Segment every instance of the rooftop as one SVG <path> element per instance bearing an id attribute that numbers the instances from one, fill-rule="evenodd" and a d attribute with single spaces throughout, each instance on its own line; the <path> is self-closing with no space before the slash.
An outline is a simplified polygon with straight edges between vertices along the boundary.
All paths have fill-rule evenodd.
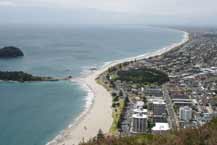
<path id="1" fill-rule="evenodd" d="M 169 124 L 167 123 L 155 123 L 155 125 L 152 129 L 152 131 L 166 131 L 170 129 L 169 126 Z"/>
<path id="2" fill-rule="evenodd" d="M 163 105 L 167 103 L 163 102 L 165 101 L 160 99 L 158 100 L 153 100 L 153 104 L 162 104 Z"/>
<path id="3" fill-rule="evenodd" d="M 144 106 L 144 102 L 142 101 L 137 101 L 136 104 L 137 109 L 139 107 L 143 107 Z"/>
<path id="4" fill-rule="evenodd" d="M 144 114 L 140 113 L 135 113 L 137 114 L 133 114 L 132 117 L 133 118 L 137 118 L 144 119 L 148 118 L 148 116 Z"/>
<path id="5" fill-rule="evenodd" d="M 133 112 L 138 113 L 147 113 L 149 111 L 146 109 L 134 109 Z"/>

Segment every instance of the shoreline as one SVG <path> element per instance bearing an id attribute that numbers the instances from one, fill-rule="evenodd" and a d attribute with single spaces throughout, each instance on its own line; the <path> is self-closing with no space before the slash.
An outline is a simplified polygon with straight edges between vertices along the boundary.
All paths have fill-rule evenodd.
<path id="1" fill-rule="evenodd" d="M 181 30 L 176 30 L 184 33 L 181 41 L 162 48 L 158 50 L 133 57 L 126 58 L 113 61 L 104 65 L 97 70 L 90 73 L 84 77 L 76 79 L 71 79 L 71 81 L 79 83 L 83 87 L 87 90 L 88 96 L 90 100 L 88 100 L 88 105 L 86 104 L 83 112 L 73 121 L 74 123 L 69 125 L 67 128 L 60 132 L 61 133 L 51 141 L 46 144 L 47 145 L 76 145 L 80 142 L 87 141 L 97 135 L 99 129 L 102 129 L 103 132 L 106 133 L 108 132 L 112 124 L 113 119 L 112 116 L 112 97 L 108 91 L 102 86 L 98 84 L 95 80 L 97 77 L 109 68 L 121 63 L 134 60 L 139 60 L 155 56 L 160 55 L 178 47 L 189 41 L 189 33 Z"/>

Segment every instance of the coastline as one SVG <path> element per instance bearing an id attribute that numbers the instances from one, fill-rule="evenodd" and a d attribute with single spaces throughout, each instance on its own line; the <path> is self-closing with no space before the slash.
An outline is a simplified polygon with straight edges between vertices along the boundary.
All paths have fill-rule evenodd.
<path id="1" fill-rule="evenodd" d="M 77 82 L 83 86 L 88 90 L 88 94 L 91 98 L 90 103 L 81 114 L 74 122 L 76 122 L 74 124 L 70 125 L 57 136 L 50 142 L 46 144 L 48 145 L 71 145 L 75 144 L 75 145 L 82 141 L 86 141 L 90 139 L 95 136 L 100 128 L 105 133 L 107 133 L 108 132 L 112 124 L 113 119 L 112 118 L 112 98 L 109 92 L 102 86 L 98 84 L 95 80 L 98 76 L 109 68 L 116 65 L 124 62 L 131 61 L 136 59 L 138 60 L 147 58 L 162 54 L 182 45 L 188 41 L 189 41 L 189 33 L 182 31 L 180 31 L 184 33 L 183 35 L 183 39 L 179 42 L 152 52 L 141 55 L 134 57 L 112 61 L 112 62 L 103 66 L 99 69 L 95 71 L 92 72 L 86 76 L 81 78 L 75 79 L 73 79 L 70 81 Z"/>

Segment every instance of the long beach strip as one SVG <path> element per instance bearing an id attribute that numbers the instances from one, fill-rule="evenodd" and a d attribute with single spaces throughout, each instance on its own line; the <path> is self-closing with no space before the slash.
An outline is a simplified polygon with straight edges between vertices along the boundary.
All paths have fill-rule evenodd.
<path id="1" fill-rule="evenodd" d="M 82 113 L 77 121 L 71 126 L 67 128 L 63 131 L 54 139 L 46 145 L 76 145 L 80 142 L 89 140 L 93 137 L 98 133 L 99 129 L 102 129 L 104 133 L 108 132 L 112 124 L 113 119 L 112 118 L 112 97 L 108 91 L 102 86 L 98 84 L 95 80 L 98 76 L 109 68 L 123 62 L 129 61 L 137 59 L 137 60 L 146 58 L 162 54 L 187 42 L 189 39 L 189 34 L 186 32 L 184 32 L 184 36 L 181 42 L 173 44 L 168 47 L 163 48 L 156 51 L 152 53 L 146 53 L 146 54 L 135 57 L 128 58 L 114 61 L 108 65 L 104 66 L 100 69 L 93 72 L 83 78 L 79 78 L 78 82 L 81 83 L 85 84 L 92 92 L 94 96 L 94 98 L 92 104 L 89 108 L 89 109 Z"/>

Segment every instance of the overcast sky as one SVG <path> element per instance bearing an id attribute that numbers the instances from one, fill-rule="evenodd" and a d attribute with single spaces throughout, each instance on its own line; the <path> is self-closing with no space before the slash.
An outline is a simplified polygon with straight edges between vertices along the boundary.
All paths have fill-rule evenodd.
<path id="1" fill-rule="evenodd" d="M 54 23 L 62 23 L 67 21 L 69 23 L 107 23 L 123 23 L 154 24 L 163 23 L 161 24 L 174 23 L 178 24 L 181 23 L 187 23 L 216 24 L 217 12 L 217 0 L 0 0 L 0 16 L 5 23 L 10 22 L 16 23 L 17 22 L 23 23 L 27 22 L 32 23 L 38 22 L 45 23 L 51 22 Z"/>

